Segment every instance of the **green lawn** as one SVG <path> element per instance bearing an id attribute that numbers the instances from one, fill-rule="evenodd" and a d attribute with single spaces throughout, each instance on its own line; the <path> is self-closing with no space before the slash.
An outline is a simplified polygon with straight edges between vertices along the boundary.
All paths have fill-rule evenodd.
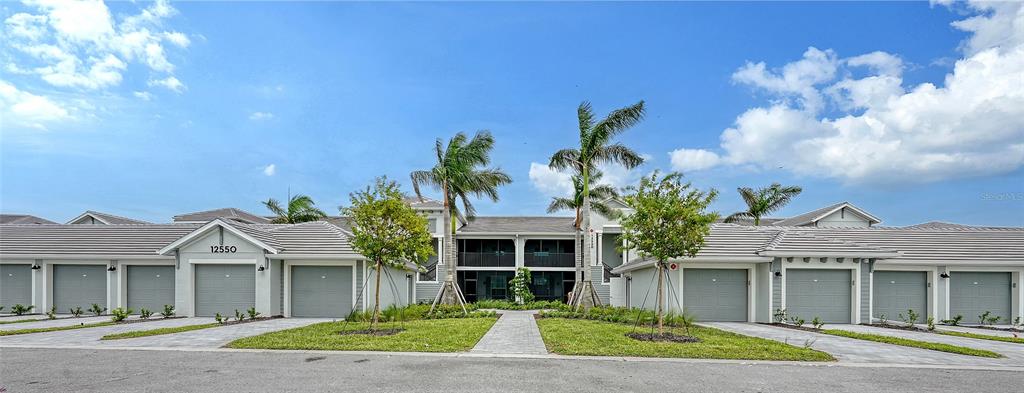
<path id="1" fill-rule="evenodd" d="M 819 330 L 820 333 L 863 340 L 872 341 L 896 345 L 940 351 L 945 352 L 973 356 L 993 358 L 999 358 L 1003 356 L 995 352 L 941 343 L 928 342 L 876 334 L 861 333 L 835 329 Z"/>
<path id="2" fill-rule="evenodd" d="M 28 322 L 32 322 L 45 320 L 48 318 L 35 318 L 33 319 L 28 319 L 6 320 L 0 320 L 0 325 L 8 324 L 12 324 Z"/>
<path id="3" fill-rule="evenodd" d="M 979 339 L 997 341 L 1024 344 L 1024 338 L 1001 336 L 996 336 L 966 332 L 943 330 L 936 330 L 933 332 L 940 334 L 951 336 Z"/>
<path id="4" fill-rule="evenodd" d="M 459 318 L 410 321 L 405 323 L 405 331 L 389 336 L 373 336 L 360 334 L 342 335 L 337 333 L 343 330 L 366 330 L 370 324 L 361 322 L 327 322 L 240 339 L 227 344 L 228 348 L 271 349 L 338 350 L 361 351 L 436 352 L 458 352 L 470 350 L 495 323 L 496 318 Z M 390 323 L 381 325 L 384 329 L 390 327 Z"/>
<path id="5" fill-rule="evenodd" d="M 0 330 L 0 336 L 18 335 L 23 334 L 37 333 L 58 331 L 80 329 L 113 325 L 116 322 L 109 321 L 101 322 L 86 324 L 40 328 L 8 330 Z"/>
<path id="6" fill-rule="evenodd" d="M 651 342 L 635 340 L 624 335 L 633 331 L 633 326 L 626 324 L 578 319 L 542 318 L 537 321 L 544 341 L 549 351 L 560 354 L 570 355 L 623 356 L 681 358 L 732 359 L 767 360 L 828 361 L 834 360 L 833 356 L 820 351 L 793 346 L 774 341 L 741 335 L 706 327 L 692 327 L 690 331 L 691 335 L 700 338 L 701 342 L 693 343 Z M 639 332 L 650 328 L 638 328 Z"/>
<path id="7" fill-rule="evenodd" d="M 143 330 L 139 330 L 107 335 L 101 337 L 101 340 L 112 340 L 133 338 L 160 335 L 170 334 L 216 327 L 222 325 L 219 323 L 214 322 L 214 323 L 191 325 Z"/>

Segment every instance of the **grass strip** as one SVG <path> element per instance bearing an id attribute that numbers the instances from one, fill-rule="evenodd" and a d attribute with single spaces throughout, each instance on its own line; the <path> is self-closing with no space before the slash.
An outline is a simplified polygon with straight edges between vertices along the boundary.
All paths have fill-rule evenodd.
<path id="1" fill-rule="evenodd" d="M 903 346 L 944 352 L 972 356 L 991 358 L 1000 358 L 1004 356 L 995 352 L 954 345 L 921 341 L 877 334 L 862 333 L 836 329 L 827 329 L 818 331 L 820 333 L 850 338 L 877 342 Z"/>
<path id="2" fill-rule="evenodd" d="M 347 330 L 364 330 L 369 328 L 369 324 L 362 322 L 326 322 L 239 339 L 225 345 L 230 348 L 322 350 L 423 352 L 460 352 L 472 349 L 497 320 L 492 317 L 480 317 L 407 321 L 403 323 L 380 323 L 378 328 L 385 329 L 404 326 L 405 330 L 393 335 L 377 336 L 362 334 L 339 334 Z"/>
<path id="3" fill-rule="evenodd" d="M 222 326 L 222 324 L 214 322 L 214 323 L 190 325 L 174 327 L 170 327 L 144 330 L 139 330 L 113 334 L 109 334 L 101 337 L 101 340 L 114 340 L 161 335 L 163 335 L 198 330 Z"/>
<path id="4" fill-rule="evenodd" d="M 944 335 L 987 340 L 1004 342 L 1024 344 L 1024 338 L 1003 336 L 996 336 L 966 332 L 943 330 L 936 330 L 932 332 Z"/>
<path id="5" fill-rule="evenodd" d="M 0 330 L 0 336 L 5 336 L 27 334 L 49 332 L 69 330 L 107 326 L 117 324 L 111 321 L 102 322 L 85 324 L 51 327 L 26 329 L 6 330 Z"/>
<path id="6" fill-rule="evenodd" d="M 548 317 L 537 320 L 543 341 L 550 352 L 567 355 L 658 357 L 663 358 L 740 359 L 752 360 L 829 361 L 835 360 L 829 353 L 760 338 L 742 335 L 704 326 L 693 326 L 688 333 L 702 341 L 691 343 L 638 341 L 624 335 L 635 330 L 631 324 L 579 319 L 552 318 Z M 637 327 L 637 332 L 649 331 L 650 327 Z M 673 331 L 677 334 L 684 334 L 684 329 L 678 328 Z"/>

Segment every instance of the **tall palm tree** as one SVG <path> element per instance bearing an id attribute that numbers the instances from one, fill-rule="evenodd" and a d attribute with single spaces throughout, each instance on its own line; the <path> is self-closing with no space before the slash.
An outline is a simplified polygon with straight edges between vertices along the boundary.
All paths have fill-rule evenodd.
<path id="1" fill-rule="evenodd" d="M 294 196 L 289 197 L 287 207 L 282 207 L 276 199 L 271 198 L 262 203 L 277 217 L 272 219 L 272 223 L 285 224 L 292 224 L 304 222 L 316 221 L 325 218 L 326 214 L 315 206 L 314 201 L 308 196 L 299 194 Z"/>
<path id="2" fill-rule="evenodd" d="M 737 212 L 726 217 L 725 222 L 731 223 L 746 219 L 753 219 L 754 226 L 759 226 L 762 217 L 780 209 L 790 202 L 792 198 L 798 195 L 802 192 L 802 188 L 798 186 L 782 186 L 778 183 L 773 183 L 771 186 L 754 189 L 747 187 L 741 187 L 737 189 L 739 193 L 748 207 L 748 211 Z"/>
<path id="3" fill-rule="evenodd" d="M 574 193 L 572 197 L 553 197 L 547 209 L 547 213 L 553 213 L 564 210 L 570 210 L 575 212 L 575 217 L 574 226 L 578 230 L 581 224 L 581 212 L 583 201 L 583 183 L 580 176 L 573 174 L 572 179 L 574 186 Z M 610 207 L 607 202 L 610 198 L 619 198 L 619 192 L 614 187 L 604 184 L 594 186 L 590 190 L 591 197 L 595 200 L 592 201 L 591 208 L 606 217 L 613 218 L 617 215 L 617 211 Z M 591 175 L 591 180 L 595 182 L 604 175 L 600 172 L 595 170 Z"/>
<path id="4" fill-rule="evenodd" d="M 631 169 L 641 165 L 644 159 L 636 152 L 622 144 L 610 142 L 614 137 L 640 122 L 644 115 L 644 102 L 640 101 L 634 105 L 615 110 L 599 121 L 595 119 L 591 106 L 588 102 L 581 103 L 577 111 L 579 131 L 579 147 L 560 150 L 551 157 L 549 167 L 560 170 L 571 169 L 582 179 L 582 208 L 583 256 L 582 260 L 583 281 L 574 288 L 572 300 L 574 307 L 588 308 L 601 302 L 592 284 L 590 263 L 591 237 L 590 219 L 591 203 L 590 187 L 591 175 L 600 163 L 617 163 Z"/>
<path id="5" fill-rule="evenodd" d="M 446 277 L 431 307 L 431 313 L 437 303 L 450 304 L 464 304 L 465 300 L 461 290 L 455 282 L 455 272 L 456 258 L 454 234 L 456 229 L 456 219 L 463 223 L 475 216 L 475 209 L 470 200 L 470 196 L 486 197 L 496 202 L 499 198 L 498 187 L 512 182 L 511 178 L 499 168 L 490 168 L 486 167 L 490 162 L 490 154 L 494 144 L 494 139 L 490 132 L 483 130 L 470 139 L 463 133 L 459 133 L 449 140 L 446 147 L 440 137 L 435 141 L 435 151 L 437 162 L 434 167 L 428 170 L 413 171 L 410 175 L 415 193 L 422 200 L 421 185 L 428 185 L 441 192 L 443 201 L 444 229 L 444 260 L 447 265 Z M 461 210 L 457 203 L 461 201 Z"/>

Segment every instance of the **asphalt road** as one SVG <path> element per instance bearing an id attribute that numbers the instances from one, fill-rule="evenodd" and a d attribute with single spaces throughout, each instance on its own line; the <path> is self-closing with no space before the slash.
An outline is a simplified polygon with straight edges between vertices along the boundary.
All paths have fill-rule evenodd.
<path id="1" fill-rule="evenodd" d="M 853 367 L 843 366 L 642 361 L 488 358 L 347 354 L 158 351 L 138 350 L 42 349 L 0 348 L 0 386 L 11 392 L 203 392 L 380 391 L 475 391 L 639 391 L 822 392 L 884 392 L 933 391 L 1024 392 L 1024 372 L 883 367 Z"/>

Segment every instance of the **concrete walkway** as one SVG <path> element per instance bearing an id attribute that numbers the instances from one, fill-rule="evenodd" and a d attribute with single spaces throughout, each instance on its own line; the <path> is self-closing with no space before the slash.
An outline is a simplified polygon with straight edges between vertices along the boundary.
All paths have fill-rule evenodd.
<path id="1" fill-rule="evenodd" d="M 538 311 L 500 311 L 501 316 L 498 320 L 470 352 L 475 353 L 506 354 L 547 354 L 546 348 L 541 338 L 534 316 Z"/>
<path id="2" fill-rule="evenodd" d="M 51 320 L 44 316 L 23 316 L 24 319 L 42 319 L 38 321 L 14 323 L 0 324 L 0 330 L 16 330 L 68 326 L 101 322 L 111 321 L 111 316 L 107 315 L 99 316 L 86 316 L 75 318 L 68 315 L 58 315 L 58 319 Z M 130 319 L 137 319 L 137 316 L 131 316 Z"/>
<path id="3" fill-rule="evenodd" d="M 1024 364 L 1024 348 L 1022 344 L 944 335 L 925 332 L 919 332 L 860 325 L 838 325 L 833 328 L 849 331 L 890 336 L 928 342 L 940 343 L 992 351 L 1004 355 L 1006 359 L 993 359 L 1007 365 L 1019 365 Z"/>
<path id="4" fill-rule="evenodd" d="M 751 323 L 711 322 L 701 324 L 740 334 L 774 340 L 796 346 L 803 346 L 808 342 L 812 349 L 823 351 L 833 355 L 841 362 L 874 363 L 920 365 L 985 366 L 1001 366 L 1012 365 L 1013 361 L 1007 358 L 996 359 L 954 354 L 937 351 L 880 343 L 773 326 Z M 826 325 L 827 328 L 843 329 L 853 325 Z"/>

